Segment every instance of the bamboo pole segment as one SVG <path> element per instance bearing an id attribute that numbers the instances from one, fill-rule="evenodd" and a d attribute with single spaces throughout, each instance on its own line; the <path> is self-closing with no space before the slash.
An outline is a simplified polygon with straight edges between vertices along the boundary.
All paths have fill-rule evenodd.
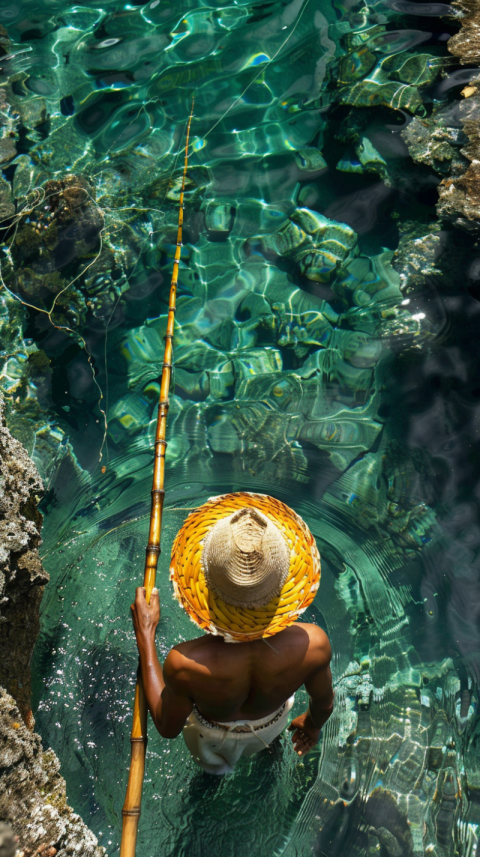
<path id="1" fill-rule="evenodd" d="M 153 482 L 151 494 L 151 506 L 150 525 L 144 573 L 144 586 L 146 590 L 146 598 L 149 603 L 152 590 L 155 585 L 157 566 L 160 553 L 160 542 L 164 497 L 164 487 L 167 415 L 169 406 L 169 392 L 172 370 L 173 340 L 179 265 L 181 255 L 183 226 L 184 194 L 188 162 L 188 153 L 190 130 L 195 100 L 192 97 L 192 106 L 187 126 L 184 165 L 179 204 L 177 239 L 170 290 L 164 357 L 162 371 L 155 444 Z M 147 738 L 147 706 L 141 673 L 139 669 L 137 677 L 131 737 L 131 758 L 128 782 L 122 814 L 123 819 L 120 857 L 135 857 L 137 833 L 140 813 Z"/>

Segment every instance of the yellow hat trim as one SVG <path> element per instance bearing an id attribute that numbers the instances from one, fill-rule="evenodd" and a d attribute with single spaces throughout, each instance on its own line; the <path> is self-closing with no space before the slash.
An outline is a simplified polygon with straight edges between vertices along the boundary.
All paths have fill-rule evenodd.
<path id="1" fill-rule="evenodd" d="M 305 523 L 295 512 L 282 502 L 266 495 L 243 492 L 238 492 L 212 498 L 189 515 L 174 541 L 170 571 L 176 597 L 189 616 L 199 627 L 213 634 L 219 634 L 232 641 L 245 641 L 272 636 L 292 624 L 296 619 L 313 601 L 320 582 L 320 557 L 314 538 Z M 290 549 L 290 569 L 279 596 L 274 597 L 264 608 L 239 608 L 227 603 L 207 587 L 202 564 L 203 539 L 218 521 L 245 506 L 250 506 L 258 509 L 271 519 L 283 534 Z"/>

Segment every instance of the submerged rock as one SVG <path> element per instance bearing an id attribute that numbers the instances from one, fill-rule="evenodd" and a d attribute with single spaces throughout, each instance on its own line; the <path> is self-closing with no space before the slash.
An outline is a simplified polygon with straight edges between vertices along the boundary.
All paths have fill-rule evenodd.
<path id="1" fill-rule="evenodd" d="M 421 96 L 415 87 L 393 81 L 382 81 L 371 77 L 360 81 L 352 87 L 346 87 L 341 93 L 339 100 L 341 104 L 350 105 L 357 107 L 382 106 L 397 109 L 403 109 L 425 116 L 425 109 Z"/>
<path id="2" fill-rule="evenodd" d="M 439 202 L 437 206 L 438 215 L 471 232 L 477 232 L 480 227 L 480 133 L 479 128 L 480 106 L 480 94 L 478 86 L 479 75 L 474 70 L 468 80 L 469 85 L 461 92 L 465 99 L 458 107 L 458 117 L 462 123 L 464 135 L 468 138 L 468 143 L 461 150 L 461 154 L 468 160 L 469 164 L 461 176 L 454 170 L 439 186 Z M 461 29 L 448 41 L 448 50 L 457 57 L 462 65 L 480 63 L 480 32 L 478 3 L 473 0 L 457 0 L 454 6 L 465 14 L 461 18 Z"/>
<path id="3" fill-rule="evenodd" d="M 440 111 L 428 118 L 415 117 L 401 133 L 402 137 L 406 144 L 410 155 L 416 163 L 423 164 L 430 166 L 438 173 L 444 176 L 462 172 L 466 164 L 466 159 L 460 154 L 460 147 L 465 140 L 462 130 L 456 127 L 450 127 Z"/>
<path id="4" fill-rule="evenodd" d="M 443 58 L 433 56 L 429 54 L 417 54 L 411 55 L 395 54 L 386 58 L 382 63 L 382 68 L 388 75 L 390 79 L 415 86 L 424 86 L 434 82 L 444 64 Z"/>
<path id="5" fill-rule="evenodd" d="M 460 150 L 462 155 L 470 162 L 464 173 L 457 177 L 451 176 L 443 181 L 438 188 L 439 194 L 439 202 L 437 208 L 439 216 L 451 221 L 456 225 L 476 232 L 480 227 L 480 128 L 479 124 L 480 112 L 480 94 L 475 93 L 461 104 L 459 110 L 460 116 L 463 121 L 463 130 L 469 143 Z"/>
<path id="6" fill-rule="evenodd" d="M 313 147 L 306 147 L 295 152 L 294 157 L 296 165 L 303 171 L 319 171 L 327 168 L 327 164 L 321 152 L 317 149 Z"/>
<path id="7" fill-rule="evenodd" d="M 61 180 L 49 180 L 36 194 L 31 207 L 19 221 L 11 247 L 12 269 L 5 268 L 5 278 L 14 293 L 42 311 L 51 309 L 55 297 L 55 317 L 56 323 L 75 327 L 85 322 L 87 311 L 85 297 L 79 287 L 83 272 L 89 268 L 101 246 L 101 234 L 104 227 L 103 213 L 95 201 L 95 188 L 90 181 L 81 176 L 68 175 Z M 71 276 L 71 264 L 83 267 L 78 274 Z"/>
<path id="8" fill-rule="evenodd" d="M 439 275 L 440 271 L 437 263 L 443 251 L 440 229 L 440 223 L 430 224 L 425 224 L 422 235 L 418 227 L 418 223 L 414 221 L 403 221 L 399 242 L 392 261 L 393 266 L 400 278 L 400 286 L 402 293 L 406 296 L 423 286 L 427 277 Z"/>
<path id="9" fill-rule="evenodd" d="M 356 251 L 357 236 L 352 228 L 346 224 L 331 220 L 319 213 L 305 208 L 299 208 L 292 215 L 277 231 L 254 237 L 247 242 L 247 248 L 258 248 L 267 256 L 274 255 L 291 259 L 298 264 L 302 274 L 310 280 L 320 282 L 328 282 L 347 261 L 355 255 Z"/>
<path id="10" fill-rule="evenodd" d="M 4 224 L 8 219 L 14 215 L 15 209 L 12 199 L 11 187 L 2 177 L 0 180 L 0 226 Z"/>
<path id="11" fill-rule="evenodd" d="M 0 166 L 5 167 L 11 159 L 15 157 L 16 153 L 16 144 L 14 136 L 14 131 L 18 116 L 12 109 L 7 99 L 5 88 L 0 88 L 0 129 L 1 133 L 0 140 Z M 0 39 L 2 39 L 5 32 L 3 27 L 0 27 Z"/>
<path id="12" fill-rule="evenodd" d="M 337 169 L 342 172 L 361 173 L 359 174 L 377 172 L 388 184 L 388 171 L 386 162 L 371 142 L 368 137 L 363 135 L 355 147 L 355 153 L 348 149 L 337 164 Z"/>
<path id="13" fill-rule="evenodd" d="M 454 5 L 456 8 L 461 10 L 464 14 L 461 19 L 461 29 L 448 41 L 448 49 L 454 56 L 458 57 L 462 65 L 469 64 L 480 64 L 480 33 L 478 3 L 474 0 L 458 0 Z"/>
<path id="14" fill-rule="evenodd" d="M 339 82 L 346 84 L 360 79 L 370 72 L 376 64 L 377 58 L 365 45 L 363 45 L 340 59 L 339 66 Z"/>

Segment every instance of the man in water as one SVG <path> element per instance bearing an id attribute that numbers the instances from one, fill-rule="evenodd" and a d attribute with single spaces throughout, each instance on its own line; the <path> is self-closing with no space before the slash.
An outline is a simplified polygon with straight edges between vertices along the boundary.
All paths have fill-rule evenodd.
<path id="1" fill-rule="evenodd" d="M 213 498 L 190 514 L 173 545 L 171 574 L 177 598 L 193 620 L 208 633 L 175 646 L 169 651 L 162 670 L 155 647 L 155 633 L 160 617 L 159 591 L 155 588 L 147 605 L 145 588 L 138 587 L 132 612 L 147 703 L 157 730 L 165 738 L 175 738 L 181 733 L 195 761 L 208 773 L 229 774 L 240 757 L 265 749 L 286 727 L 295 692 L 304 684 L 310 698 L 308 709 L 290 723 L 294 749 L 301 757 L 318 742 L 321 729 L 332 713 L 334 695 L 330 668 L 331 648 L 326 633 L 316 625 L 294 622 L 315 596 L 320 577 L 320 561 L 314 538 L 300 517 L 284 504 L 267 495 L 241 493 Z"/>

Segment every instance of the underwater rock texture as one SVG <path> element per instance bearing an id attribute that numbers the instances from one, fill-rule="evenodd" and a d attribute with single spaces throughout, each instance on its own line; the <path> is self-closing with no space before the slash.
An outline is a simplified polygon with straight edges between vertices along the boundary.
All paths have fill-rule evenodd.
<path id="1" fill-rule="evenodd" d="M 450 220 L 455 224 L 471 231 L 477 231 L 480 225 L 480 130 L 479 126 L 480 110 L 480 95 L 473 84 L 468 88 L 476 91 L 459 106 L 459 114 L 463 124 L 463 130 L 468 140 L 468 144 L 462 148 L 461 152 L 470 162 L 465 172 L 458 177 L 450 177 L 441 182 L 439 189 L 439 201 L 437 210 L 440 217 Z"/>
<path id="2" fill-rule="evenodd" d="M 20 443 L 11 436 L 5 423 L 2 404 L 0 412 L 0 556 L 1 613 L 0 628 L 0 681 L 8 690 L 0 688 L 0 818 L 9 821 L 19 838 L 19 846 L 24 857 L 81 854 L 87 857 L 99 857 L 105 851 L 97 846 L 97 840 L 66 802 L 65 783 L 59 772 L 60 764 L 53 750 L 43 751 L 40 737 L 32 732 L 30 661 L 39 630 L 39 610 L 44 586 L 49 578 L 43 567 L 38 553 L 42 516 L 37 510 L 38 494 L 44 490 L 37 469 Z"/>
<path id="3" fill-rule="evenodd" d="M 445 126 L 440 110 L 433 117 L 428 119 L 415 117 L 408 125 L 402 135 L 411 156 L 416 163 L 422 163 L 430 166 L 441 175 L 453 176 L 464 172 L 466 164 L 465 160 L 459 152 L 458 147 L 465 140 L 461 129 Z"/>
<path id="4" fill-rule="evenodd" d="M 480 135 L 479 128 L 480 106 L 480 96 L 475 76 L 463 91 L 466 100 L 459 105 L 458 114 L 469 143 L 460 150 L 470 163 L 464 173 L 458 177 L 450 176 L 439 185 L 439 202 L 437 208 L 439 216 L 471 231 L 477 231 L 480 225 Z M 454 5 L 464 13 L 461 22 L 461 30 L 448 41 L 448 50 L 457 57 L 462 65 L 480 63 L 480 5 L 477 0 L 461 0 Z"/>
<path id="5" fill-rule="evenodd" d="M 68 806 L 66 799 L 65 782 L 59 771 L 60 764 L 53 750 L 43 751 L 40 736 L 33 733 L 23 724 L 18 707 L 12 697 L 1 687 L 0 692 L 0 764 L 2 771 L 0 782 L 0 816 L 11 824 L 18 837 L 19 853 L 26 857 L 37 855 L 44 857 L 66 857 L 70 855 L 81 855 L 85 857 L 100 857 L 105 854 L 104 849 L 98 846 L 97 840 L 78 815 Z"/>
<path id="6" fill-rule="evenodd" d="M 16 847 L 15 836 L 11 826 L 3 822 L 0 822 L 0 857 L 15 857 Z"/>
<path id="7" fill-rule="evenodd" d="M 0 580 L 2 600 L 2 620 L 0 624 L 0 682 L 17 701 L 22 716 L 28 727 L 34 727 L 30 704 L 31 690 L 30 663 L 33 649 L 39 630 L 39 608 L 44 586 L 49 578 L 42 565 L 38 552 L 42 517 L 37 509 L 38 494 L 44 489 L 37 470 L 20 443 L 11 436 L 5 424 L 2 407 L 0 414 L 0 475 L 1 479 L 0 512 Z"/>
<path id="8" fill-rule="evenodd" d="M 449 40 L 448 47 L 449 51 L 455 56 L 459 58 L 461 65 L 480 63 L 480 3 L 476 0 L 458 0 L 453 5 L 463 13 L 461 20 L 461 29 Z"/>

